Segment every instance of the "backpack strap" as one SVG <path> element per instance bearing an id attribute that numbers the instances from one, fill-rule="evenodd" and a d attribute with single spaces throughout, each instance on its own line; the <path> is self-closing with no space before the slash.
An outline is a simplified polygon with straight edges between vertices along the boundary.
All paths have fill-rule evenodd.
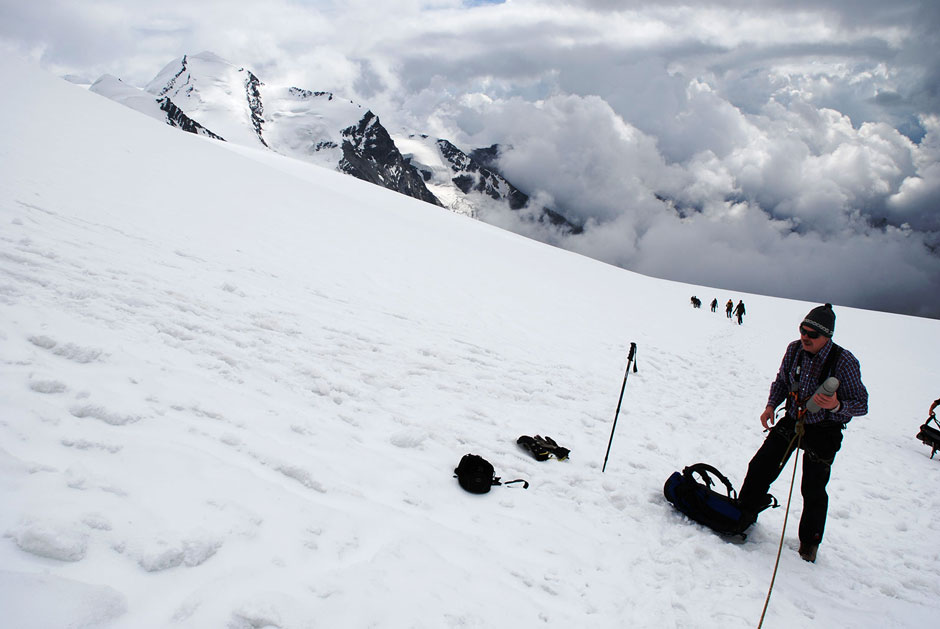
<path id="1" fill-rule="evenodd" d="M 837 363 L 842 354 L 843 348 L 832 341 L 832 346 L 828 355 L 820 371 L 819 384 L 820 384 L 834 374 Z M 827 419 L 831 419 L 831 411 L 827 408 L 825 414 Z"/>
<path id="2" fill-rule="evenodd" d="M 833 342 L 828 355 L 821 369 L 819 379 L 820 384 L 834 374 L 835 368 L 839 358 L 841 356 L 843 349 L 842 347 Z"/>
<path id="3" fill-rule="evenodd" d="M 834 342 L 832 342 L 832 346 L 826 359 L 821 368 L 818 383 L 820 384 L 833 374 L 838 360 L 842 353 L 843 348 Z M 796 351 L 787 367 L 788 375 L 792 370 L 794 365 L 799 359 L 800 353 L 805 350 L 800 349 Z M 797 374 L 797 380 L 799 380 L 800 374 Z"/>
<path id="4" fill-rule="evenodd" d="M 801 374 L 800 371 L 801 367 L 799 362 L 803 349 L 801 348 L 795 352 L 787 366 L 785 373 L 789 376 L 793 370 L 795 364 L 797 365 L 797 369 L 794 382 L 790 386 L 790 390 L 786 397 L 784 411 L 784 416 L 797 416 L 794 407 L 799 394 L 799 383 Z"/>
<path id="5" fill-rule="evenodd" d="M 502 482 L 500 477 L 494 476 L 491 485 L 494 486 L 506 486 L 511 485 L 515 483 L 523 483 L 523 489 L 528 489 L 529 485 L 528 481 L 521 479 L 517 479 L 515 480 Z"/>
<path id="6" fill-rule="evenodd" d="M 709 476 L 709 473 L 712 474 L 724 484 L 727 490 L 728 497 L 733 500 L 737 500 L 737 495 L 730 480 L 718 470 L 714 467 L 708 464 L 702 463 L 698 463 L 687 467 L 683 469 L 683 475 L 690 477 L 695 473 L 699 474 L 705 482 L 706 486 L 710 489 L 714 483 Z"/>

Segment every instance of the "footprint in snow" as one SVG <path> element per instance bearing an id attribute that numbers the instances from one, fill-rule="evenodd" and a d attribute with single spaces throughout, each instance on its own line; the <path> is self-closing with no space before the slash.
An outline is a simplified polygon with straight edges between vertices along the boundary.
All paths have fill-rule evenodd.
<path id="1" fill-rule="evenodd" d="M 422 431 L 410 430 L 404 430 L 398 432 L 391 436 L 390 441 L 392 444 L 400 448 L 419 448 L 428 437 L 427 433 Z"/>
<path id="2" fill-rule="evenodd" d="M 138 546 L 130 550 L 130 555 L 136 558 L 138 565 L 148 572 L 157 572 L 181 566 L 193 567 L 201 565 L 215 554 L 222 545 L 222 541 L 207 535 L 198 535 L 187 538 L 179 539 L 167 539 L 163 537 L 147 540 Z"/>
<path id="3" fill-rule="evenodd" d="M 81 450 L 101 450 L 113 454 L 119 452 L 123 446 L 98 442 L 90 441 L 82 439 L 74 439 L 64 438 L 59 442 L 64 446 Z"/>
<path id="4" fill-rule="evenodd" d="M 71 343 L 61 344 L 55 340 L 47 336 L 30 336 L 27 340 L 36 346 L 49 351 L 56 355 L 81 364 L 85 364 L 93 362 L 99 359 L 103 353 L 100 349 L 88 347 L 82 347 Z"/>
<path id="5" fill-rule="evenodd" d="M 29 383 L 29 388 L 36 392 L 46 394 L 53 394 L 65 392 L 68 388 L 63 382 L 55 380 L 31 380 Z"/>
<path id="6" fill-rule="evenodd" d="M 83 404 L 79 405 L 74 405 L 69 408 L 69 413 L 78 418 L 82 418 L 91 417 L 115 426 L 121 426 L 139 421 L 140 417 L 112 412 L 99 405 L 89 404 Z"/>

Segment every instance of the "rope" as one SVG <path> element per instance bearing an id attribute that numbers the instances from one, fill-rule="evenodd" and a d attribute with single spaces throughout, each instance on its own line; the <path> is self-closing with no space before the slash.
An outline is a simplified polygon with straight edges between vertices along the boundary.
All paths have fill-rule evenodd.
<path id="1" fill-rule="evenodd" d="M 797 446 L 794 461 L 794 465 L 788 497 L 785 512 L 785 516 L 782 530 L 772 577 L 758 626 L 758 629 L 761 629 L 769 603 L 778 568 L 785 536 L 786 527 L 795 480 L 796 471 L 799 457 L 799 447 L 801 439 L 804 433 L 803 423 L 801 419 L 796 425 L 795 430 L 795 435 L 790 444 L 792 446 L 794 439 Z M 785 457 L 789 454 L 789 446 L 786 454 Z"/>

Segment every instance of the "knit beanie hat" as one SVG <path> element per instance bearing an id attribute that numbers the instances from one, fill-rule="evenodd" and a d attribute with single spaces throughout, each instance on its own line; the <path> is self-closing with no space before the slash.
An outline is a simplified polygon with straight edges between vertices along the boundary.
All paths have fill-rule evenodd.
<path id="1" fill-rule="evenodd" d="M 823 335 L 830 338 L 833 336 L 836 316 L 832 309 L 832 304 L 827 303 L 823 306 L 819 306 L 811 310 L 806 316 L 802 323 L 805 327 L 814 329 Z"/>

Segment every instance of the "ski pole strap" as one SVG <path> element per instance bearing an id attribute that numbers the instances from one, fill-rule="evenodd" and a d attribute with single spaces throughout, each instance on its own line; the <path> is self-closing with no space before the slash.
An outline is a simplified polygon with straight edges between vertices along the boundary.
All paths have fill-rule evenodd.
<path id="1" fill-rule="evenodd" d="M 637 347 L 635 342 L 631 342 L 630 351 L 628 357 L 628 362 L 633 362 L 633 372 L 636 373 L 637 371 L 637 366 L 635 358 Z"/>
<path id="2" fill-rule="evenodd" d="M 523 479 L 515 479 L 517 480 L 503 482 L 502 485 L 510 485 L 516 483 L 523 483 L 523 489 L 527 489 L 529 486 L 529 482 Z"/>

